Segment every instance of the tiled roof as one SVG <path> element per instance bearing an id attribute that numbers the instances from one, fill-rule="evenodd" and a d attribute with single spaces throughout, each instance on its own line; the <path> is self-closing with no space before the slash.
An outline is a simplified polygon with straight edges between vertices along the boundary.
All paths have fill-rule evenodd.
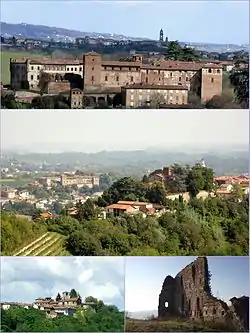
<path id="1" fill-rule="evenodd" d="M 128 61 L 109 61 L 103 60 L 102 62 L 102 66 L 119 67 L 123 66 L 126 67 L 141 67 L 141 63 L 140 62 L 130 61 L 132 62 Z"/>
<path id="2" fill-rule="evenodd" d="M 132 205 L 126 204 L 122 204 L 116 203 L 118 204 L 113 204 L 108 206 L 107 208 L 110 209 L 119 209 L 124 210 L 133 209 Z"/>
<path id="3" fill-rule="evenodd" d="M 179 85 L 153 85 L 141 83 L 137 83 L 129 85 L 128 85 L 121 87 L 124 89 L 146 89 L 171 90 L 188 90 L 188 88 L 187 86 Z"/>
<path id="4" fill-rule="evenodd" d="M 151 203 L 146 202 L 130 201 L 118 201 L 118 204 L 126 205 L 137 206 L 144 206 L 149 204 Z"/>

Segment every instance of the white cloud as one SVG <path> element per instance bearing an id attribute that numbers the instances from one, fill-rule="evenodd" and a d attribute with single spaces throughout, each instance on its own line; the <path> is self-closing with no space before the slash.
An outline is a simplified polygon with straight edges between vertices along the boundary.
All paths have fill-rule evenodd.
<path id="1" fill-rule="evenodd" d="M 14 301 L 31 302 L 37 297 L 43 297 L 50 296 L 55 297 L 58 292 L 68 291 L 73 288 L 77 290 L 84 299 L 87 296 L 92 296 L 102 300 L 107 303 L 117 305 L 120 309 L 124 309 L 124 258 L 120 257 L 104 258 L 106 257 L 1 257 L 1 297 L 2 301 Z"/>

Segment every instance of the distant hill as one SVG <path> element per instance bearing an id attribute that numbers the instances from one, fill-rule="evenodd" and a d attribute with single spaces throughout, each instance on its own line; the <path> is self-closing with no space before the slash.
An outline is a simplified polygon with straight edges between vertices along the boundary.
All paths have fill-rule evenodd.
<path id="1" fill-rule="evenodd" d="M 129 312 L 128 311 L 127 315 L 129 318 L 136 319 L 147 319 L 151 316 L 157 317 L 158 313 L 157 310 L 147 310 L 143 311 Z"/>
<path id="2" fill-rule="evenodd" d="M 86 32 L 74 30 L 65 29 L 65 28 L 52 27 L 40 25 L 26 24 L 27 23 L 16 24 L 1 22 L 1 35 L 5 37 L 10 37 L 12 36 L 25 38 L 47 40 L 53 39 L 56 41 L 70 41 L 70 39 L 74 39 L 78 37 L 84 37 L 88 36 L 94 38 L 99 38 L 119 40 L 123 40 L 127 39 L 134 40 L 144 40 L 147 38 L 138 38 L 130 37 L 118 34 L 107 33 L 91 32 Z"/>
<path id="3" fill-rule="evenodd" d="M 24 23 L 15 24 L 11 23 L 1 22 L 1 36 L 6 37 L 11 37 L 13 36 L 23 38 L 44 40 L 49 41 L 53 39 L 56 42 L 74 42 L 75 38 L 80 37 L 84 37 L 88 36 L 92 38 L 111 39 L 119 41 L 126 40 L 137 41 L 146 40 L 150 40 L 149 38 L 139 37 L 135 37 L 127 36 L 120 34 L 116 34 L 105 32 L 87 32 L 67 29 L 63 28 L 53 27 L 41 25 L 37 25 Z M 207 43 L 188 41 L 179 41 L 181 45 L 187 45 L 193 47 L 202 51 L 213 52 L 233 52 L 241 50 L 245 50 L 248 51 L 249 45 L 225 44 L 216 44 L 207 42 Z"/>

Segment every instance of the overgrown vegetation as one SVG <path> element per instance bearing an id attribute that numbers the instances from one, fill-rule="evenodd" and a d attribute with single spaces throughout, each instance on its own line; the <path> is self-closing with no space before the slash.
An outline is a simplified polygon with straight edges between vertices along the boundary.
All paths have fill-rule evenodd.
<path id="1" fill-rule="evenodd" d="M 1 311 L 1 332 L 123 332 L 124 328 L 124 312 L 119 311 L 117 307 L 113 305 L 107 305 L 102 302 L 92 297 L 88 297 L 87 299 L 96 300 L 96 304 L 94 305 L 94 309 L 77 310 L 75 316 L 61 316 L 54 318 L 47 318 L 45 312 L 34 308 L 26 309 L 22 307 L 10 307 L 10 309 Z"/>
<path id="2" fill-rule="evenodd" d="M 42 235 L 46 232 L 46 226 L 39 223 L 33 221 L 29 221 L 25 218 L 18 217 L 13 214 L 9 213 L 4 213 L 4 211 L 1 215 L 1 247 L 2 255 L 12 255 L 15 251 L 33 241 Z"/>
<path id="3" fill-rule="evenodd" d="M 228 325 L 227 323 L 209 322 L 190 321 L 179 319 L 174 320 L 174 319 L 166 321 L 159 321 L 155 319 L 151 320 L 142 320 L 126 319 L 126 332 L 239 332 L 238 327 L 232 327 L 232 325 Z"/>
<path id="4" fill-rule="evenodd" d="M 122 178 L 113 183 L 98 199 L 88 199 L 85 203 L 79 202 L 76 206 L 77 214 L 73 217 L 67 215 L 67 211 L 61 207 L 58 217 L 46 220 L 36 219 L 32 222 L 22 220 L 22 223 L 17 223 L 17 218 L 10 214 L 3 214 L 2 233 L 2 249 L 6 255 L 13 253 L 16 247 L 27 241 L 26 228 L 29 240 L 34 236 L 30 230 L 45 230 L 64 236 L 65 242 L 62 243 L 66 250 L 73 255 L 79 256 L 130 255 L 149 255 L 153 256 L 164 255 L 248 255 L 248 244 L 249 240 L 248 223 L 249 199 L 239 187 L 235 186 L 231 194 L 227 197 L 211 196 L 210 192 L 216 193 L 216 188 L 213 182 L 214 173 L 212 169 L 203 167 L 198 164 L 193 167 L 174 165 L 172 169 L 172 176 L 163 181 L 150 181 L 146 175 L 141 181 L 128 177 Z M 124 214 L 117 217 L 109 216 L 104 220 L 102 213 L 103 208 L 120 200 L 145 201 L 160 205 L 165 207 L 165 212 L 160 216 L 148 216 L 144 218 L 140 214 L 133 216 Z M 181 195 L 174 200 L 169 200 L 168 195 L 172 193 L 182 193 L 188 191 L 190 200 L 186 202 Z M 197 194 L 205 190 L 209 197 L 197 199 Z M 54 254 L 50 250 L 49 255 Z"/>

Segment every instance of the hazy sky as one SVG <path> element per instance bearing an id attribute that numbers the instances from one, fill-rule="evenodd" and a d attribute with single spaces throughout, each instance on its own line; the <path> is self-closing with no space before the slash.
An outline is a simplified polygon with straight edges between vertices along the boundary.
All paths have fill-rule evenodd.
<path id="1" fill-rule="evenodd" d="M 1 0 L 1 20 L 10 23 L 26 23 L 52 26 L 90 32 L 103 32 L 118 33 L 133 37 L 147 37 L 153 39 L 159 39 L 159 28 L 163 28 L 165 34 L 169 39 L 174 40 L 200 42 L 229 43 L 244 44 L 249 42 L 249 2 L 238 0 L 234 1 L 218 0 L 214 1 L 208 0 L 204 1 L 200 0 L 190 1 L 186 0 L 182 1 L 121 1 L 75 1 L 71 0 L 57 1 L 32 1 L 35 5 L 30 5 L 31 1 L 10 0 Z"/>
<path id="2" fill-rule="evenodd" d="M 111 304 L 116 305 L 119 309 L 124 310 L 124 259 L 120 257 L 27 257 L 1 257 L 1 301 L 15 301 L 31 303 L 35 298 L 42 297 L 56 297 L 58 292 L 69 291 L 74 288 L 79 292 L 83 299 L 88 296 L 92 296 L 104 301 L 107 304 Z"/>
<path id="3" fill-rule="evenodd" d="M 171 110 L 167 111 L 159 110 L 150 111 L 146 110 L 128 111 L 109 110 L 61 111 L 50 110 L 34 111 L 19 111 L 3 110 L 1 114 L 1 141 L 2 149 L 27 149 L 35 152 L 75 151 L 94 152 L 104 150 L 130 150 L 145 149 L 149 147 L 170 148 L 181 143 L 192 148 L 196 146 L 208 145 L 216 147 L 221 144 L 249 144 L 249 119 L 247 110 L 202 110 L 198 111 L 188 110 Z"/>
<path id="4" fill-rule="evenodd" d="M 168 275 L 175 277 L 179 271 L 196 259 L 196 257 L 188 256 L 184 257 L 130 257 L 126 258 L 125 281 L 125 307 L 126 311 L 132 312 L 158 309 L 158 300 L 165 277 Z M 234 296 L 239 297 L 244 295 L 249 296 L 249 257 L 223 257 L 208 257 L 208 261 L 209 269 L 212 275 L 211 282 L 212 292 L 214 296 L 223 299 L 226 303 Z"/>

